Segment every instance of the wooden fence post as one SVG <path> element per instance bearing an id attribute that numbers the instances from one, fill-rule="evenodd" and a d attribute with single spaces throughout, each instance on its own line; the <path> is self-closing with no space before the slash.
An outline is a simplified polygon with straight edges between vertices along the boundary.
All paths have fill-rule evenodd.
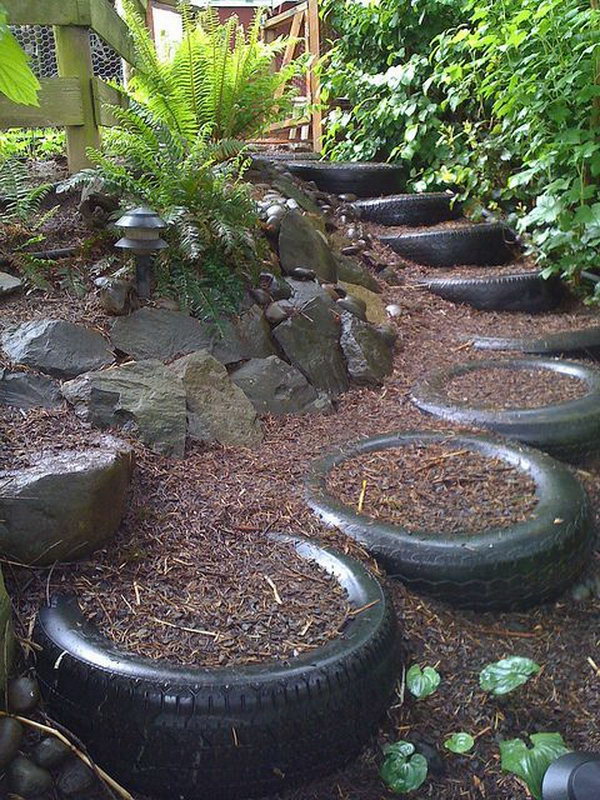
<path id="1" fill-rule="evenodd" d="M 321 54 L 321 44 L 319 10 L 319 0 L 308 0 L 307 17 L 308 48 L 313 58 L 309 73 L 310 87 L 310 97 L 313 104 L 312 119 L 313 150 L 320 153 L 322 146 L 323 125 L 322 121 L 320 81 L 318 76 L 316 67 Z"/>
<path id="2" fill-rule="evenodd" d="M 80 79 L 84 124 L 67 127 L 67 151 L 69 170 L 71 174 L 92 165 L 86 154 L 87 148 L 100 148 L 100 134 L 95 118 L 92 85 L 93 72 L 89 31 L 88 27 L 76 26 L 55 26 L 54 30 L 59 77 Z"/>

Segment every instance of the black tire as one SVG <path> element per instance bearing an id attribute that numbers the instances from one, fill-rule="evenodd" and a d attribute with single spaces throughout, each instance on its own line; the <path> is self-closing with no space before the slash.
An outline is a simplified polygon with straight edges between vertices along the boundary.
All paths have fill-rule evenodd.
<path id="1" fill-rule="evenodd" d="M 340 580 L 354 609 L 365 609 L 351 618 L 340 637 L 291 661 L 226 669 L 186 668 L 138 657 L 119 650 L 83 618 L 75 599 L 62 596 L 40 611 L 33 635 L 41 649 L 37 654 L 37 674 L 50 714 L 84 741 L 94 759 L 129 789 L 167 800 L 196 800 L 200 796 L 216 800 L 255 797 L 308 781 L 343 765 L 358 754 L 385 711 L 402 664 L 398 654 L 395 610 L 379 583 L 358 561 L 318 545 L 290 537 L 280 537 L 294 542 L 301 557 L 314 560 Z"/>
<path id="2" fill-rule="evenodd" d="M 508 311 L 536 313 L 552 310 L 559 305 L 564 295 L 564 286 L 559 279 L 544 279 L 536 272 L 529 272 L 506 275 L 491 275 L 487 277 L 457 277 L 431 278 L 422 283 L 429 291 L 451 302 L 468 304 L 479 310 L 500 311 Z"/>
<path id="3" fill-rule="evenodd" d="M 369 162 L 311 162 L 291 161 L 285 165 L 291 173 L 304 180 L 314 182 L 320 190 L 334 194 L 354 194 L 359 197 L 374 197 L 398 193 L 403 187 L 405 176 L 404 169 L 397 165 Z"/>
<path id="4" fill-rule="evenodd" d="M 596 360 L 600 359 L 600 324 L 579 330 L 550 333 L 542 337 L 515 338 L 511 337 L 466 337 L 476 349 L 485 350 L 516 351 L 524 353 L 547 356 L 554 355 L 577 355 Z"/>
<path id="5" fill-rule="evenodd" d="M 434 224 L 445 221 L 459 218 L 462 214 L 462 204 L 454 199 L 453 195 L 446 193 L 423 193 L 421 194 L 407 194 L 393 195 L 383 198 L 374 198 L 358 201 L 353 204 L 362 220 L 390 226 L 400 225 L 415 226 Z"/>
<path id="6" fill-rule="evenodd" d="M 361 441 L 330 453 L 312 466 L 307 482 L 308 505 L 328 524 L 338 528 L 361 544 L 379 560 L 392 577 L 400 579 L 411 589 L 459 607 L 480 610 L 505 610 L 523 608 L 556 597 L 573 582 L 588 563 L 595 539 L 591 510 L 585 490 L 568 468 L 546 455 L 524 447 L 499 442 L 482 435 L 454 435 L 432 432 L 410 432 L 389 434 Z M 347 459 L 363 453 L 394 448 L 413 443 L 446 442 L 450 439 L 453 447 L 472 449 L 490 457 L 499 458 L 528 473 L 536 483 L 536 493 L 539 500 L 535 517 L 507 528 L 493 529 L 474 535 L 411 532 L 364 515 L 341 503 L 326 491 L 326 478 L 331 469 Z"/>
<path id="7" fill-rule="evenodd" d="M 447 267 L 464 265 L 485 266 L 502 265 L 509 262 L 515 255 L 517 248 L 516 237 L 507 226 L 497 223 L 485 223 L 406 234 L 393 234 L 380 236 L 380 241 L 405 258 L 420 264 L 435 267 Z"/>
<path id="8" fill-rule="evenodd" d="M 558 359 L 523 358 L 472 362 L 432 372 L 412 389 L 411 400 L 420 410 L 462 425 L 481 427 L 540 449 L 565 460 L 578 461 L 600 450 L 600 369 L 594 366 Z M 487 368 L 541 370 L 549 370 L 579 378 L 587 384 L 588 391 L 584 396 L 564 403 L 530 409 L 489 410 L 453 402 L 448 399 L 445 388 L 451 377 Z"/>

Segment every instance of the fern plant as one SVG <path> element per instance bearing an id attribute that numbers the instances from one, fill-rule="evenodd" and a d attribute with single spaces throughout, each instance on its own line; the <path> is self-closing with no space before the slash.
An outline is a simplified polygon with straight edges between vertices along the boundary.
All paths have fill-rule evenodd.
<path id="1" fill-rule="evenodd" d="M 249 139 L 261 133 L 268 125 L 288 115 L 294 90 L 290 79 L 302 69 L 300 60 L 273 71 L 275 60 L 287 47 L 290 38 L 280 37 L 269 44 L 261 40 L 262 12 L 258 10 L 248 30 L 244 29 L 235 15 L 222 24 L 214 7 L 196 13 L 187 5 L 182 5 L 183 37 L 170 60 L 164 62 L 159 59 L 144 20 L 131 0 L 124 0 L 125 17 L 135 45 L 137 60 L 130 86 L 136 98 L 148 106 L 158 119 L 189 140 L 193 140 L 199 131 L 207 131 L 211 139 Z"/>
<path id="2" fill-rule="evenodd" d="M 0 159 L 0 196 L 3 208 L 2 215 L 4 222 L 26 222 L 39 213 L 41 203 L 51 190 L 53 185 L 47 183 L 32 187 L 28 170 L 25 162 L 15 157 Z"/>
<path id="3" fill-rule="evenodd" d="M 158 118 L 153 110 L 132 99 L 128 109 L 113 108 L 120 125 L 106 136 L 104 151 L 89 151 L 96 168 L 84 170 L 59 185 L 58 192 L 79 188 L 100 179 L 107 191 L 120 197 L 124 206 L 148 205 L 162 215 L 169 227 L 165 235 L 171 245 L 159 262 L 162 280 L 181 303 L 199 315 L 212 315 L 212 308 L 219 306 L 230 311 L 232 293 L 229 289 L 232 282 L 239 287 L 243 278 L 255 274 L 259 260 L 255 236 L 259 223 L 249 184 L 241 180 L 245 162 L 234 143 L 227 141 L 213 142 L 207 125 L 191 140 Z"/>

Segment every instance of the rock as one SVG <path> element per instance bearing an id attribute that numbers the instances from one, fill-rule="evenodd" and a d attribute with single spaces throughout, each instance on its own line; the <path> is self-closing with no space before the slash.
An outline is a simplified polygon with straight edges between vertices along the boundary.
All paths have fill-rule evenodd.
<path id="1" fill-rule="evenodd" d="M 3 771 L 18 753 L 24 733 L 23 726 L 15 719 L 8 717 L 0 718 L 0 771 Z"/>
<path id="2" fill-rule="evenodd" d="M 115 348 L 135 359 L 157 359 L 164 361 L 202 349 L 211 349 L 214 336 L 207 325 L 194 318 L 182 313 L 164 309 L 145 307 L 128 316 L 116 319 L 112 326 L 110 336 Z"/>
<path id="3" fill-rule="evenodd" d="M 52 777 L 48 771 L 40 767 L 24 756 L 17 756 L 8 767 L 6 773 L 8 780 L 8 786 L 14 793 L 23 798 L 33 798 L 51 788 L 52 784 Z"/>
<path id="4" fill-rule="evenodd" d="M 58 383 L 45 376 L 24 372 L 15 372 L 0 368 L 0 405 L 10 406 L 26 410 L 34 407 L 55 408 L 61 405 L 62 397 Z"/>
<path id="5" fill-rule="evenodd" d="M 385 307 L 386 313 L 388 317 L 392 317 L 392 318 L 400 316 L 402 312 L 402 307 L 397 304 L 390 304 Z"/>
<path id="6" fill-rule="evenodd" d="M 199 351 L 171 363 L 170 369 L 182 382 L 186 393 L 188 417 L 188 429 L 190 437 L 203 441 L 217 441 L 224 445 L 253 447 L 262 442 L 262 431 L 254 407 L 241 389 L 232 382 L 224 366 L 206 351 Z"/>
<path id="7" fill-rule="evenodd" d="M 182 384 L 174 378 L 172 371 L 156 360 L 147 360 L 128 364 L 109 370 L 89 373 L 75 380 L 63 384 L 62 391 L 67 400 L 75 406 L 76 413 L 87 422 L 99 428 L 117 427 L 132 435 L 136 436 L 153 451 L 165 455 L 180 457 L 184 456 L 186 429 L 186 408 L 185 391 Z"/>
<path id="8" fill-rule="evenodd" d="M 393 268 L 388 266 L 379 272 L 379 277 L 383 280 L 389 285 L 394 286 L 398 286 L 403 284 L 403 280 Z"/>
<path id="9" fill-rule="evenodd" d="M 272 302 L 265 310 L 265 319 L 272 325 L 276 325 L 288 318 L 294 307 L 289 301 Z"/>
<path id="10" fill-rule="evenodd" d="M 264 358 L 276 353 L 276 348 L 272 339 L 269 325 L 261 308 L 255 305 L 239 317 L 232 320 L 222 320 L 217 324 L 213 342 L 210 352 L 223 364 L 231 364 L 252 358 Z"/>
<path id="11" fill-rule="evenodd" d="M 267 306 L 271 302 L 272 298 L 270 293 L 261 288 L 253 288 L 249 290 L 249 291 L 252 298 L 258 305 L 263 306 Z"/>
<path id="12" fill-rule="evenodd" d="M 293 179 L 280 176 L 274 180 L 273 186 L 284 196 L 295 201 L 299 207 L 312 214 L 318 214 L 319 210 L 315 200 L 302 188 L 295 183 Z"/>
<path id="13" fill-rule="evenodd" d="M 231 378 L 235 384 L 243 390 L 259 414 L 271 413 L 277 415 L 293 414 L 327 410 L 331 408 L 331 403 L 328 398 L 319 398 L 316 391 L 299 371 L 276 356 L 271 356 L 265 359 L 252 359 L 231 374 Z"/>
<path id="14" fill-rule="evenodd" d="M 276 339 L 293 365 L 299 369 L 316 389 L 326 392 L 329 396 L 336 396 L 347 390 L 349 385 L 343 358 L 339 343 L 340 329 L 339 320 L 331 308 L 332 300 L 327 296 L 329 303 L 318 297 L 313 298 L 304 307 L 301 313 L 293 316 L 276 326 L 273 332 Z"/>
<path id="15" fill-rule="evenodd" d="M 0 472 L 0 552 L 9 558 L 38 567 L 49 565 L 57 561 L 79 558 L 101 546 L 115 534 L 125 509 L 133 464 L 133 456 L 130 446 L 111 436 L 98 436 L 95 442 L 84 449 L 34 453 L 29 456 L 30 466 Z"/>
<path id="16" fill-rule="evenodd" d="M 356 194 L 350 193 L 345 193 L 338 196 L 340 200 L 344 202 L 351 203 L 355 202 L 358 198 Z"/>
<path id="17" fill-rule="evenodd" d="M 357 383 L 371 385 L 380 385 L 385 376 L 391 373 L 393 368 L 392 350 L 375 328 L 359 319 L 349 312 L 343 312 L 341 319 L 342 330 L 340 339 L 341 347 L 347 363 L 348 372 L 353 380 Z"/>
<path id="18" fill-rule="evenodd" d="M 70 797 L 77 796 L 89 790 L 95 784 L 95 776 L 91 769 L 78 758 L 73 758 L 66 763 L 61 770 L 56 780 L 56 784 L 60 794 L 65 797 Z"/>
<path id="19" fill-rule="evenodd" d="M 316 278 L 316 274 L 314 270 L 302 267 L 296 267 L 289 271 L 288 275 L 293 279 L 301 281 L 314 281 Z"/>
<path id="20" fill-rule="evenodd" d="M 34 748 L 32 752 L 32 759 L 40 766 L 47 769 L 53 769 L 62 763 L 72 752 L 70 747 L 54 736 L 48 736 L 40 741 Z"/>
<path id="21" fill-rule="evenodd" d="M 2 573 L 0 569 L 0 692 L 3 692 L 11 663 L 14 650 L 14 639 L 11 619 L 12 613 L 10 599 L 6 590 Z M 0 520 L 3 514 L 0 510 Z M 0 532 L 2 527 L 2 522 L 0 522 Z"/>
<path id="22" fill-rule="evenodd" d="M 282 269 L 286 274 L 297 267 L 307 267 L 314 270 L 318 277 L 325 282 L 337 282 L 337 265 L 336 260 L 325 235 L 317 229 L 311 220 L 296 211 L 289 211 L 282 220 L 279 236 L 279 252 Z"/>
<path id="23" fill-rule="evenodd" d="M 381 288 L 376 278 L 354 259 L 348 257 L 338 256 L 338 280 L 355 285 L 359 285 L 375 293 L 381 293 Z"/>
<path id="24" fill-rule="evenodd" d="M 280 301 L 284 304 L 289 303 L 296 308 L 302 308 L 313 299 L 318 298 L 324 302 L 327 306 L 334 307 L 334 301 L 329 291 L 323 288 L 317 282 L 311 281 L 298 281 L 287 277 L 286 281 L 292 291 L 292 295 L 289 301 Z"/>
<path id="25" fill-rule="evenodd" d="M 362 320 L 366 322 L 366 304 L 362 301 L 350 295 L 348 295 L 344 298 L 337 299 L 337 306 L 342 309 L 352 314 Z"/>
<path id="26" fill-rule="evenodd" d="M 366 306 L 366 317 L 368 321 L 374 324 L 379 324 L 387 322 L 388 318 L 383 301 L 379 295 L 360 285 L 340 281 L 340 285 L 346 290 L 348 294 L 364 302 Z"/>
<path id="27" fill-rule="evenodd" d="M 108 223 L 111 214 L 119 208 L 119 203 L 118 199 L 107 191 L 105 183 L 101 178 L 96 178 L 84 187 L 82 191 L 81 198 L 78 208 L 79 212 L 87 223 L 95 227 L 103 227 Z"/>
<path id="28" fill-rule="evenodd" d="M 342 256 L 351 256 L 360 253 L 360 247 L 356 244 L 352 245 L 346 246 L 340 250 Z M 339 221 L 345 221 L 344 219 Z"/>
<path id="29" fill-rule="evenodd" d="M 285 206 L 275 204 L 270 206 L 266 209 L 267 219 L 276 219 L 281 220 L 285 214 L 286 210 Z"/>
<path id="30" fill-rule="evenodd" d="M 398 338 L 398 331 L 391 323 L 387 322 L 376 326 L 375 329 L 388 345 L 393 346 Z"/>
<path id="31" fill-rule="evenodd" d="M 126 315 L 139 308 L 139 302 L 134 285 L 130 281 L 113 277 L 100 277 L 95 279 L 94 284 L 99 290 L 99 298 L 101 306 L 108 314 L 116 316 Z"/>
<path id="32" fill-rule="evenodd" d="M 22 281 L 17 277 L 4 272 L 0 271 L 0 297 L 11 294 L 22 288 Z"/>
<path id="33" fill-rule="evenodd" d="M 322 284 L 322 289 L 335 301 L 344 297 L 347 295 L 346 291 L 341 287 L 337 284 Z"/>
<path id="34" fill-rule="evenodd" d="M 6 354 L 14 363 L 23 364 L 44 373 L 63 379 L 71 378 L 91 370 L 100 369 L 113 363 L 114 358 L 105 339 L 97 332 L 83 326 L 62 320 L 41 319 L 29 321 L 6 331 L 2 338 L 2 346 Z"/>
<path id="35" fill-rule="evenodd" d="M 180 305 L 178 301 L 170 297 L 163 296 L 165 297 L 158 297 L 154 298 L 154 306 L 161 309 L 165 309 L 170 311 L 180 313 Z"/>
<path id="36" fill-rule="evenodd" d="M 37 681 L 27 676 L 23 676 L 9 681 L 7 688 L 7 696 L 8 708 L 10 712 L 19 715 L 26 714 L 32 711 L 38 704 L 40 700 L 40 693 Z"/>
<path id="37" fill-rule="evenodd" d="M 259 277 L 259 285 L 260 289 L 268 293 L 269 298 L 274 301 L 288 299 L 292 293 L 291 289 L 287 283 L 283 280 L 278 279 L 274 274 L 267 272 L 262 272 Z"/>

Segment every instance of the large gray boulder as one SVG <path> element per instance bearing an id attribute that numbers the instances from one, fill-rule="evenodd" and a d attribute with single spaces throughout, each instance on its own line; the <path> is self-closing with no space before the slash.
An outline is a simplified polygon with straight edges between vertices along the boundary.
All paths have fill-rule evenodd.
<path id="1" fill-rule="evenodd" d="M 392 345 L 387 342 L 384 336 L 371 325 L 363 321 L 349 312 L 344 312 L 341 317 L 341 334 L 340 341 L 342 350 L 347 363 L 348 372 L 355 383 L 370 385 L 380 385 L 385 377 L 392 372 L 393 364 Z"/>
<path id="2" fill-rule="evenodd" d="M 338 280 L 351 284 L 360 285 L 373 292 L 377 293 L 381 293 L 381 288 L 377 280 L 372 274 L 353 258 L 341 255 L 338 258 Z"/>
<path id="3" fill-rule="evenodd" d="M 96 442 L 84 449 L 36 453 L 29 457 L 30 466 L 0 472 L 0 552 L 7 558 L 30 565 L 46 566 L 58 561 L 80 558 L 101 546 L 115 534 L 125 510 L 133 466 L 133 452 L 127 444 L 111 436 L 99 436 Z"/>
<path id="4" fill-rule="evenodd" d="M 0 405 L 10 406 L 27 410 L 34 407 L 53 408 L 60 406 L 63 401 L 59 386 L 57 382 L 43 375 L 25 372 L 10 371 L 6 369 L 0 369 Z"/>
<path id="5" fill-rule="evenodd" d="M 2 347 L 5 353 L 13 363 L 26 365 L 41 372 L 63 379 L 71 378 L 91 370 L 100 369 L 113 363 L 114 357 L 107 342 L 101 334 L 84 326 L 62 320 L 40 319 L 24 323 L 15 328 L 6 329 L 2 337 Z"/>
<path id="6" fill-rule="evenodd" d="M 273 331 L 275 338 L 292 364 L 298 368 L 316 389 L 334 397 L 347 390 L 349 385 L 345 364 L 339 342 L 340 332 L 339 318 L 320 297 L 316 297 L 306 304 L 301 313 L 292 316 L 275 327 Z"/>
<path id="7" fill-rule="evenodd" d="M 161 454 L 183 457 L 185 449 L 186 425 L 186 394 L 182 384 L 167 367 L 157 360 L 147 360 L 128 364 L 108 370 L 89 373 L 62 385 L 62 391 L 67 400 L 74 405 L 76 413 L 86 421 L 99 428 L 117 427 L 132 435 L 136 436 L 153 451 Z"/>
<path id="8" fill-rule="evenodd" d="M 279 236 L 279 253 L 281 265 L 284 272 L 288 272 L 297 267 L 305 267 L 314 270 L 320 280 L 329 283 L 335 283 L 337 279 L 337 262 L 326 236 L 313 225 L 309 218 L 296 211 L 290 211 L 284 217 L 281 224 Z"/>
<path id="9" fill-rule="evenodd" d="M 256 412 L 252 404 L 241 389 L 233 383 L 224 366 L 206 351 L 199 351 L 174 361 L 169 368 L 181 381 L 186 392 L 188 416 L 188 433 L 190 437 L 202 441 L 217 441 L 224 445 L 254 447 L 262 442 L 262 432 Z"/>
<path id="10" fill-rule="evenodd" d="M 213 335 L 206 325 L 194 318 L 182 313 L 165 309 L 145 307 L 130 315 L 117 318 L 111 327 L 110 338 L 115 348 L 135 359 L 155 359 L 166 361 L 205 348 L 211 349 Z"/>
<path id="11" fill-rule="evenodd" d="M 231 375 L 232 381 L 243 390 L 259 414 L 270 413 L 276 415 L 329 411 L 332 405 L 328 398 L 318 396 L 314 387 L 310 385 L 302 373 L 297 369 L 276 356 L 271 356 L 264 359 L 252 359 L 234 371 Z"/>
<path id="12" fill-rule="evenodd" d="M 239 317 L 232 320 L 224 320 L 216 324 L 217 328 L 210 351 L 222 364 L 233 364 L 250 358 L 265 358 L 276 353 L 277 349 L 271 336 L 270 327 L 261 308 L 257 305 L 253 305 Z"/>
<path id="13" fill-rule="evenodd" d="M 298 308 L 302 308 L 309 302 L 315 298 L 319 298 L 328 306 L 334 308 L 334 301 L 329 293 L 316 281 L 301 281 L 290 278 L 286 278 L 286 282 L 290 287 L 292 291 L 292 295 L 288 301 L 280 301 L 287 302 Z"/>
<path id="14" fill-rule="evenodd" d="M 4 690 L 14 651 L 14 642 L 11 613 L 11 604 L 5 586 L 1 569 L 0 571 L 0 690 L 4 695 Z"/>
<path id="15" fill-rule="evenodd" d="M 17 277 L 7 273 L 0 271 L 0 297 L 11 294 L 22 288 L 22 281 Z"/>

